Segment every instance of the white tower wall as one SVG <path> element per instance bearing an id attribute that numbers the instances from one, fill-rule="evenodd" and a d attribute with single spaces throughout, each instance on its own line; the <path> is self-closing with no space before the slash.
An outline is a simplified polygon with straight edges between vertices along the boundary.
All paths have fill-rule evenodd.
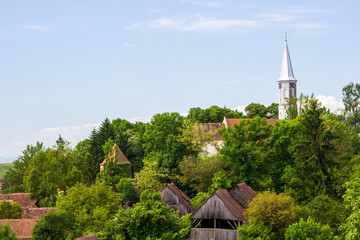
<path id="1" fill-rule="evenodd" d="M 296 85 L 297 81 L 294 76 L 288 48 L 287 43 L 287 41 L 285 41 L 285 45 L 284 52 L 280 77 L 278 80 L 279 94 L 279 119 L 284 119 L 288 116 L 286 116 L 286 111 L 288 103 L 287 104 L 288 99 L 295 97 L 296 99 L 297 93 L 297 87 Z"/>

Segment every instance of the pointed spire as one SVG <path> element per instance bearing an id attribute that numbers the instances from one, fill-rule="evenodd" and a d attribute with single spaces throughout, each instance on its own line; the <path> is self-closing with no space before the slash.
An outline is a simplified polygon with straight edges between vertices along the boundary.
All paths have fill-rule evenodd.
<path id="1" fill-rule="evenodd" d="M 283 59 L 282 64 L 280 76 L 279 80 L 296 80 L 294 76 L 289 52 L 287 42 L 287 37 L 285 33 L 285 43 Z"/>

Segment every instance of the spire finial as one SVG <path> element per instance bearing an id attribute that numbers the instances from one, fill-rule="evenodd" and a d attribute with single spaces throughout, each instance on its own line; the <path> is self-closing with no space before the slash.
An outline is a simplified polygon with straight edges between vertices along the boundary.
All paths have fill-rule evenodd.
<path id="1" fill-rule="evenodd" d="M 287 43 L 287 32 L 285 32 L 285 40 Z"/>

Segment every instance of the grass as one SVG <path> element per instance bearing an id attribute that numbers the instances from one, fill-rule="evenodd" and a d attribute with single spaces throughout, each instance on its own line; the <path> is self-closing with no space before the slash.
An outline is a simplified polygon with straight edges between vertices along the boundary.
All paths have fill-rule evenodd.
<path id="1" fill-rule="evenodd" d="M 1 163 L 0 166 L 0 181 L 2 181 L 5 174 L 8 169 L 13 166 L 13 163 Z"/>

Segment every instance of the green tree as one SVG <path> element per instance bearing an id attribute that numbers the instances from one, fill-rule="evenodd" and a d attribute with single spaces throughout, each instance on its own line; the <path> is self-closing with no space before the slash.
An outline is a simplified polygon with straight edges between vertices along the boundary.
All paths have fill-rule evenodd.
<path id="1" fill-rule="evenodd" d="M 272 103 L 272 104 L 267 107 L 266 106 L 266 110 L 267 114 L 266 117 L 272 119 L 278 119 L 278 110 L 279 104 L 277 103 Z"/>
<path id="2" fill-rule="evenodd" d="M 298 115 L 298 99 L 294 97 L 292 98 L 287 99 L 287 104 L 286 111 L 287 119 L 295 119 Z"/>
<path id="3" fill-rule="evenodd" d="M 225 189 L 229 190 L 232 186 L 232 184 L 230 180 L 229 180 L 224 172 L 219 172 L 215 173 L 212 179 L 212 183 L 208 190 L 209 195 L 210 194 L 218 190 L 219 189 Z"/>
<path id="4" fill-rule="evenodd" d="M 268 191 L 260 193 L 256 198 L 255 197 L 249 205 L 249 208 L 245 210 L 245 215 L 248 219 L 251 224 L 258 224 L 263 223 L 270 227 L 275 233 L 284 228 L 288 227 L 294 220 L 299 209 L 294 200 L 291 196 L 288 196 L 283 193 L 278 194 Z"/>
<path id="5" fill-rule="evenodd" d="M 18 238 L 16 238 L 16 234 L 11 228 L 9 224 L 9 223 L 5 224 L 0 224 L 0 239 L 5 240 L 18 240 Z"/>
<path id="6" fill-rule="evenodd" d="M 134 185 L 134 179 L 128 178 L 121 178 L 119 182 L 116 187 L 117 189 L 120 193 L 121 200 L 128 203 L 134 203 L 138 201 L 139 197 Z"/>
<path id="7" fill-rule="evenodd" d="M 178 173 L 179 171 L 178 166 L 182 159 L 185 154 L 185 146 L 177 140 L 179 135 L 180 135 L 184 125 L 184 118 L 178 113 L 163 113 L 154 115 L 150 123 L 146 127 L 144 135 L 144 146 L 146 157 L 145 161 L 156 161 L 158 165 L 161 169 L 166 169 L 172 172 Z"/>
<path id="8" fill-rule="evenodd" d="M 210 195 L 209 193 L 202 192 L 198 192 L 196 196 L 190 200 L 190 203 L 193 210 L 194 208 L 194 210 L 198 208 Z"/>
<path id="9" fill-rule="evenodd" d="M 25 192 L 26 190 L 26 186 L 23 179 L 27 175 L 29 170 L 29 166 L 31 165 L 32 161 L 38 153 L 44 151 L 44 148 L 42 143 L 37 142 L 35 146 L 31 145 L 27 145 L 26 150 L 22 151 L 22 155 L 16 160 L 13 162 L 14 166 L 7 171 L 6 174 L 6 180 L 9 185 L 9 188 L 3 193 L 18 192 Z"/>
<path id="10" fill-rule="evenodd" d="M 253 118 L 257 116 L 258 117 L 264 118 L 267 117 L 267 109 L 264 105 L 257 103 L 250 103 L 245 109 L 248 118 Z"/>
<path id="11" fill-rule="evenodd" d="M 179 214 L 161 202 L 161 195 L 152 191 L 146 190 L 141 194 L 139 203 L 135 204 L 133 208 L 120 209 L 116 216 L 115 220 L 109 222 L 106 227 L 104 232 L 100 239 L 139 239 L 137 240 L 146 239 L 178 239 L 187 237 L 191 225 L 191 221 L 188 215 L 183 221 L 179 219 Z"/>
<path id="12" fill-rule="evenodd" d="M 77 170 L 74 150 L 70 148 L 68 142 L 65 142 L 58 145 L 40 152 L 36 155 L 28 169 L 28 174 L 23 178 L 27 188 L 27 191 L 31 193 L 31 196 L 39 200 L 41 206 L 54 206 L 58 192 L 61 191 L 66 191 L 67 187 L 71 187 L 81 180 L 82 176 L 80 170 Z"/>
<path id="13" fill-rule="evenodd" d="M 137 190 L 137 191 L 141 193 L 147 189 L 150 190 L 159 191 L 164 184 L 164 180 L 167 176 L 164 174 L 159 172 L 157 166 L 156 162 L 145 162 L 145 165 L 143 169 L 139 172 L 135 173 L 135 186 Z"/>
<path id="14" fill-rule="evenodd" d="M 293 166 L 294 158 L 294 140 L 297 133 L 298 126 L 298 122 L 294 120 L 289 120 L 287 121 L 277 121 L 271 132 L 269 139 L 270 144 L 267 149 L 267 151 L 270 156 L 271 161 L 271 165 L 268 170 L 271 176 L 271 186 L 277 193 L 284 192 L 284 182 L 282 178 L 284 174 L 286 167 L 290 166 L 289 167 Z"/>
<path id="15" fill-rule="evenodd" d="M 11 203 L 7 201 L 2 201 L 0 204 L 0 219 L 21 219 L 23 210 L 20 204 L 16 203 L 18 202 Z"/>
<path id="16" fill-rule="evenodd" d="M 210 106 L 212 107 L 206 109 L 202 109 L 199 107 L 195 108 L 191 108 L 188 113 L 187 118 L 189 120 L 192 122 L 205 123 L 219 123 L 223 121 L 224 117 L 229 118 L 242 118 L 244 117 L 242 112 L 238 112 L 237 110 L 232 110 L 225 107 L 222 108 L 217 106 Z"/>
<path id="17" fill-rule="evenodd" d="M 349 83 L 349 84 L 343 87 L 342 91 L 343 95 L 343 100 L 342 98 L 345 108 L 345 114 L 346 120 L 352 128 L 354 128 L 359 134 L 360 130 L 360 84 L 356 83 Z"/>
<path id="18" fill-rule="evenodd" d="M 303 207 L 306 213 L 301 217 L 306 220 L 310 216 L 314 221 L 323 225 L 329 225 L 336 234 L 340 225 L 344 223 L 346 218 L 348 214 L 346 210 L 344 205 L 340 202 L 336 200 L 332 199 L 326 195 L 319 195 L 313 199 Z"/>
<path id="19" fill-rule="evenodd" d="M 343 184 L 345 175 L 342 170 L 353 154 L 351 139 L 351 131 L 342 123 L 330 119 L 326 117 L 327 111 L 317 100 L 312 97 L 305 97 L 301 99 L 300 114 L 298 118 L 298 132 L 294 141 L 294 165 L 286 167 L 284 177 L 286 192 L 294 196 L 300 201 L 310 200 L 316 196 L 322 194 L 326 194 L 330 196 L 340 196 L 342 191 L 341 185 Z"/>
<path id="20" fill-rule="evenodd" d="M 311 239 L 318 240 L 328 240 L 333 239 L 333 234 L 330 227 L 327 225 L 323 226 L 319 223 L 315 222 L 312 218 L 309 217 L 306 222 L 302 219 L 301 218 L 299 223 L 295 223 L 289 226 L 285 233 L 285 239 L 288 240 L 307 240 Z"/>
<path id="21" fill-rule="evenodd" d="M 360 193 L 360 181 L 359 172 L 356 172 L 351 180 L 345 183 L 346 191 L 344 197 L 344 203 L 346 208 L 350 213 L 345 222 L 341 226 L 339 230 L 343 233 L 344 240 L 353 240 L 360 239 L 360 197 L 359 199 Z"/>
<path id="22" fill-rule="evenodd" d="M 52 211 L 46 214 L 36 222 L 36 224 L 33 229 L 32 234 L 32 240 L 56 239 L 60 240 L 71 239 L 82 234 L 76 231 L 74 227 L 74 220 L 71 214 L 63 210 L 58 210 L 56 211 Z"/>
<path id="23" fill-rule="evenodd" d="M 56 205 L 59 210 L 63 210 L 73 215 L 74 221 L 74 227 L 83 233 L 88 232 L 100 232 L 104 227 L 106 222 L 113 217 L 117 210 L 119 205 L 120 199 L 117 193 L 112 191 L 111 187 L 107 186 L 102 183 L 98 183 L 88 188 L 84 184 L 79 184 L 67 190 L 67 195 L 61 196 L 58 200 Z"/>
<path id="24" fill-rule="evenodd" d="M 257 224 L 242 224 L 237 230 L 239 234 L 239 239 L 244 240 L 269 240 L 276 239 L 274 233 L 273 233 L 271 228 L 263 223 L 264 222 L 261 222 Z"/>
<path id="25" fill-rule="evenodd" d="M 256 116 L 253 120 L 240 120 L 239 125 L 235 124 L 234 129 L 230 128 L 224 128 L 219 130 L 219 132 L 222 137 L 224 146 L 220 150 L 220 158 L 222 162 L 223 169 L 229 173 L 229 179 L 234 183 L 245 182 L 255 190 L 262 190 L 268 187 L 270 176 L 268 170 L 270 162 L 268 147 L 269 142 L 268 139 L 271 133 L 272 125 L 266 124 L 266 119 L 262 119 Z"/>
<path id="26" fill-rule="evenodd" d="M 192 156 L 188 156 L 183 158 L 185 159 L 180 163 L 180 170 L 182 174 L 181 180 L 184 184 L 188 184 L 192 187 L 199 192 L 205 192 L 211 185 L 214 174 L 221 170 L 221 163 L 217 156 L 209 156 L 211 157 L 203 156 L 196 157 Z"/>

